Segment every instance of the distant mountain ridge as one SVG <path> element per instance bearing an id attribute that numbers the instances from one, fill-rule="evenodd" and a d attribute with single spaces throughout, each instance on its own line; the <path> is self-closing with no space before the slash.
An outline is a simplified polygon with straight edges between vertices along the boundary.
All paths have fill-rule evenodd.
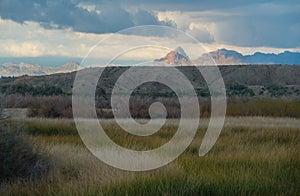
<path id="1" fill-rule="evenodd" d="M 78 70 L 80 67 L 78 63 L 73 61 L 72 61 L 60 66 L 41 66 L 37 64 L 29 64 L 22 62 L 17 64 L 15 63 L 5 63 L 1 65 L 0 66 L 0 76 L 14 76 L 29 75 L 33 76 L 40 75 L 47 75 L 57 73 L 66 73 Z"/>
<path id="2" fill-rule="evenodd" d="M 198 58 L 194 60 L 191 60 L 182 47 L 179 46 L 165 55 L 164 57 L 154 60 L 154 65 L 157 63 L 162 63 L 167 65 L 182 66 L 188 66 L 193 65 L 197 66 L 202 65 L 238 65 L 273 64 L 296 65 L 300 65 L 300 53 L 287 51 L 277 54 L 273 53 L 269 54 L 258 52 L 251 55 L 244 55 L 234 50 L 220 49 L 203 54 Z M 78 62 L 70 61 L 64 65 L 58 66 L 42 66 L 38 64 L 33 64 L 25 62 L 15 63 L 9 63 L 9 62 L 0 64 L 0 76 L 14 76 L 29 75 L 33 76 L 38 75 L 47 75 L 57 73 L 65 73 L 75 71 L 81 68 Z M 32 61 L 34 59 L 29 59 Z"/>
<path id="3" fill-rule="evenodd" d="M 185 52 L 183 48 L 180 46 L 166 54 L 166 56 L 159 59 L 155 59 L 154 61 L 171 65 L 177 65 L 181 66 L 188 65 L 226 65 L 249 64 L 277 64 L 296 65 L 300 65 L 300 52 L 294 52 L 286 51 L 282 53 L 276 54 L 273 53 L 269 54 L 265 53 L 257 52 L 251 55 L 244 55 L 236 51 L 232 50 L 228 50 L 224 48 L 202 54 L 200 57 L 194 60 L 190 60 L 188 56 Z"/>
<path id="4" fill-rule="evenodd" d="M 300 65 L 300 53 L 298 52 L 294 52 L 286 51 L 282 53 L 276 54 L 273 53 L 269 54 L 258 52 L 255 53 L 251 55 L 244 55 L 240 53 L 233 50 L 229 50 L 222 48 L 224 49 L 218 49 L 218 50 L 203 54 L 203 55 L 194 61 L 194 64 L 210 64 L 208 63 L 212 61 L 210 60 L 209 62 L 209 58 L 213 59 L 217 65 L 221 65 L 252 64 L 279 64 L 296 65 Z"/>

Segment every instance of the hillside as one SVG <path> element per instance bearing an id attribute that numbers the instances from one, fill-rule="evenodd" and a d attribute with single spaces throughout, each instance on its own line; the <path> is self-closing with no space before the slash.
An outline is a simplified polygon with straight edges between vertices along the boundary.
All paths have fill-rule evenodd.
<path id="1" fill-rule="evenodd" d="M 251 96 L 257 95 L 274 96 L 299 96 L 300 86 L 300 66 L 276 65 L 236 65 L 234 66 L 219 66 L 220 70 L 228 90 L 234 91 L 234 88 L 243 88 L 239 90 L 251 89 Z M 63 94 L 72 94 L 72 88 L 75 75 L 75 71 L 71 73 L 64 73 L 41 76 L 5 77 L 0 79 L 0 89 L 2 93 L 10 94 L 18 92 L 18 89 L 25 90 L 29 88 L 33 89 L 36 88 L 48 88 L 52 87 L 52 89 L 59 88 Z M 107 67 L 104 71 L 101 77 L 101 86 L 98 86 L 99 96 L 104 94 L 109 95 L 114 84 L 120 75 L 130 67 Z M 195 89 L 202 92 L 206 90 L 206 85 L 196 67 L 190 66 L 177 67 L 182 72 L 189 78 Z M 146 86 L 140 89 L 143 94 L 159 93 L 163 94 L 166 89 L 158 85 L 146 84 Z M 233 92 L 238 95 L 243 92 Z M 92 68 L 95 69 L 104 69 L 102 68 Z M 232 96 L 232 92 L 228 94 Z"/>

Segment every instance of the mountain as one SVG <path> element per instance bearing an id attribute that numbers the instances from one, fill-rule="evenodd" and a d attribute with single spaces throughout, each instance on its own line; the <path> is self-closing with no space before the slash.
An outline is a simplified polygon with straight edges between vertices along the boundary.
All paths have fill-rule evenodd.
<path id="1" fill-rule="evenodd" d="M 177 48 L 171 51 L 164 57 L 159 59 L 155 59 L 155 62 L 159 62 L 171 65 L 191 65 L 191 62 L 189 58 L 182 47 L 177 47 Z"/>
<path id="2" fill-rule="evenodd" d="M 71 61 L 61 66 L 41 66 L 37 64 L 27 64 L 23 62 L 22 62 L 18 64 L 14 63 L 5 63 L 1 65 L 0 66 L 0 76 L 13 76 L 30 75 L 34 76 L 35 75 L 47 75 L 57 73 L 65 73 L 74 71 L 80 69 L 80 67 L 77 62 Z"/>
<path id="3" fill-rule="evenodd" d="M 168 65 L 184 66 L 189 65 L 215 65 L 213 64 L 222 65 L 245 65 L 249 64 L 253 65 L 258 64 L 265 64 L 263 65 L 273 64 L 300 65 L 300 52 L 292 52 L 286 51 L 282 53 L 276 54 L 269 54 L 258 52 L 251 55 L 244 55 L 234 50 L 220 49 L 202 55 L 198 58 L 194 60 L 190 60 L 190 59 L 182 47 L 178 47 L 168 53 L 167 53 L 165 57 L 158 59 L 154 60 L 154 66 L 156 63 L 164 63 Z M 14 76 L 29 75 L 33 76 L 38 75 L 47 75 L 57 73 L 65 73 L 74 71 L 80 69 L 79 63 L 72 61 L 60 66 L 44 66 L 41 64 L 34 64 L 26 62 L 17 63 L 13 61 L 0 64 L 0 76 Z M 94 65 L 89 65 L 92 67 Z M 31 59 L 32 61 L 35 59 Z"/>
<path id="4" fill-rule="evenodd" d="M 191 61 L 186 53 L 182 47 L 179 47 L 169 52 L 165 57 L 159 59 L 155 59 L 154 61 L 171 65 L 215 65 L 213 64 L 220 65 L 227 65 L 250 64 L 277 64 L 296 65 L 300 65 L 300 52 L 294 52 L 286 51 L 282 53 L 276 54 L 273 53 L 269 54 L 265 53 L 257 52 L 251 55 L 244 55 L 234 50 L 220 49 L 206 53 L 202 54 L 199 58 Z"/>
<path id="5" fill-rule="evenodd" d="M 257 52 L 252 55 L 245 55 L 244 57 L 244 61 L 249 64 L 272 64 L 288 64 L 293 65 L 300 64 L 300 53 L 294 52 L 285 51 L 285 52 L 277 54 L 266 54 L 258 52 Z"/>
<path id="6" fill-rule="evenodd" d="M 242 61 L 243 55 L 233 50 L 219 49 L 218 50 L 203 54 L 203 55 L 194 61 L 194 64 L 199 65 L 211 65 L 215 64 L 220 65 L 229 65 L 244 64 Z"/>
<path id="7" fill-rule="evenodd" d="M 20 62 L 24 62 L 27 64 L 31 64 L 35 65 L 37 64 L 41 66 L 60 66 L 66 63 L 67 62 L 75 61 L 77 62 L 81 62 L 82 60 L 82 58 L 74 57 L 54 56 L 45 56 L 27 57 L 2 57 L 1 55 L 0 60 L 0 65 L 1 65 L 8 62 L 15 64 L 19 64 Z"/>
<path id="8" fill-rule="evenodd" d="M 243 55 L 240 53 L 233 50 L 222 49 L 218 49 L 218 50 L 203 54 L 203 55 L 194 61 L 194 64 L 199 65 L 205 65 L 214 64 L 214 62 L 218 65 L 222 65 L 251 64 L 279 64 L 296 65 L 300 65 L 300 53 L 296 52 L 292 52 L 286 51 L 282 53 L 276 54 L 273 53 L 269 54 L 258 52 L 255 53 L 251 55 Z M 213 63 L 212 58 L 214 61 Z"/>

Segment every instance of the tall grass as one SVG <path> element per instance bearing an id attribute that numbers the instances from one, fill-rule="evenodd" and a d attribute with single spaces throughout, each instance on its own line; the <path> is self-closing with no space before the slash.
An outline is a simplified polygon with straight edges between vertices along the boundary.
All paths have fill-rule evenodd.
<path id="1" fill-rule="evenodd" d="M 299 118 L 300 116 L 300 102 L 294 101 L 288 101 L 281 99 L 272 99 L 262 98 L 260 99 L 253 99 L 249 101 L 245 102 L 229 102 L 227 108 L 227 116 L 260 116 L 281 117 L 294 117 Z"/>
<path id="2" fill-rule="evenodd" d="M 7 181 L 0 187 L 3 194 L 23 195 L 42 194 L 50 195 L 54 194 L 65 195 L 195 195 L 238 194 L 255 195 L 259 194 L 270 195 L 300 195 L 300 142 L 300 128 L 298 119 L 253 118 L 247 117 L 244 118 L 229 118 L 226 122 L 225 127 L 213 149 L 203 157 L 198 157 L 198 150 L 206 130 L 207 119 L 201 124 L 194 140 L 185 152 L 173 162 L 164 167 L 157 170 L 145 172 L 127 172 L 110 167 L 96 158 L 85 148 L 76 132 L 75 124 L 70 120 L 58 120 L 36 119 L 21 121 L 10 121 L 12 129 L 17 124 L 22 124 L 23 130 L 30 134 L 32 139 L 48 150 L 51 167 L 48 174 L 38 180 L 34 179 Z M 139 137 L 135 137 L 125 133 L 121 133 L 121 129 L 111 120 L 106 120 L 104 124 L 104 128 L 109 136 L 118 144 L 135 149 L 151 149 L 169 140 L 172 136 L 176 127 L 176 120 L 169 120 L 166 126 L 157 133 L 149 137 L 141 142 Z M 56 131 L 50 132 L 54 127 Z M 35 131 L 30 130 L 33 126 Z"/>

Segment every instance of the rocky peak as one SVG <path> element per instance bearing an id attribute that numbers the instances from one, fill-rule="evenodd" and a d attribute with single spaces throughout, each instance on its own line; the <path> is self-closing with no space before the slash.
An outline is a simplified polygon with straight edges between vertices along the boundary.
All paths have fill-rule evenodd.
<path id="1" fill-rule="evenodd" d="M 154 61 L 161 62 L 162 62 L 166 64 L 175 65 L 190 65 L 191 63 L 190 59 L 189 58 L 186 54 L 183 48 L 182 47 L 178 47 L 168 53 L 165 57 L 158 59 L 157 59 Z"/>

